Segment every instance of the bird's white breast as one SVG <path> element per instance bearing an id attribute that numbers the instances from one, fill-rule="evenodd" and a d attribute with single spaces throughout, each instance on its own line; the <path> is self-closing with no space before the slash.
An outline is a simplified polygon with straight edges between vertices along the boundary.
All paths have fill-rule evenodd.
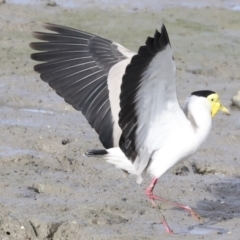
<path id="1" fill-rule="evenodd" d="M 170 168 L 178 162 L 188 157 L 198 150 L 201 145 L 206 139 L 209 134 L 211 127 L 211 122 L 210 108 L 206 99 L 202 99 L 196 98 L 191 101 L 188 106 L 191 113 L 196 122 L 196 126 L 186 119 L 186 121 L 178 122 L 176 117 L 171 119 L 169 115 L 169 121 L 172 121 L 172 129 L 171 133 L 168 131 L 167 139 L 164 143 L 164 145 L 154 151 L 153 153 L 151 162 L 147 170 L 148 173 L 153 176 L 158 178 L 163 174 Z M 161 134 L 157 132 L 156 130 L 155 134 Z"/>

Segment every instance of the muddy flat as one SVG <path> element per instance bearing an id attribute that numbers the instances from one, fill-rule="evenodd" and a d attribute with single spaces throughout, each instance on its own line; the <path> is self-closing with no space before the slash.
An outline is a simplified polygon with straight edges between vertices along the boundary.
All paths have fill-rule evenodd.
<path id="1" fill-rule="evenodd" d="M 168 6 L 155 9 L 147 9 L 139 7 L 113 6 L 102 8 L 96 5 L 85 7 L 77 6 L 73 8 L 50 4 L 41 0 L 41 4 L 27 5 L 5 3 L 0 5 L 0 60 L 0 112 L 0 157 L 0 239 L 70 239 L 115 240 L 172 239 L 240 239 L 240 113 L 238 108 L 231 106 L 231 98 L 238 92 L 240 84 L 240 32 L 239 28 L 240 12 L 233 8 L 220 8 L 214 5 L 195 8 L 187 6 Z M 32 51 L 28 44 L 34 40 L 30 32 L 43 30 L 38 22 L 55 23 L 87 31 L 119 43 L 137 52 L 139 46 L 144 44 L 147 36 L 152 36 L 163 21 L 168 30 L 177 68 L 177 80 L 179 100 L 183 104 L 186 98 L 193 90 L 210 89 L 219 93 L 223 102 L 231 112 L 230 117 L 220 113 L 213 119 L 213 126 L 209 138 L 198 152 L 187 160 L 177 165 L 161 177 L 154 192 L 164 197 L 193 207 L 205 219 L 204 223 L 195 222 L 186 212 L 160 203 L 159 208 L 176 234 L 167 235 L 148 199 L 143 194 L 151 179 L 146 177 L 141 185 L 137 185 L 135 177 L 127 177 L 119 170 L 100 159 L 83 157 L 84 152 L 90 149 L 103 148 L 96 133 L 89 125 L 81 113 L 73 109 L 46 84 L 33 69 L 35 63 L 29 58 Z"/>

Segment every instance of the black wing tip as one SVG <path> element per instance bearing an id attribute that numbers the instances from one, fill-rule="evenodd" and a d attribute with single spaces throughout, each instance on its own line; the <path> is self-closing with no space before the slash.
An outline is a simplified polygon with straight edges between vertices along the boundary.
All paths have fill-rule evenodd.
<path id="1" fill-rule="evenodd" d="M 171 46 L 170 42 L 166 28 L 164 24 L 162 24 L 160 32 L 156 29 L 154 36 L 155 37 L 148 37 L 145 43 L 148 51 L 150 54 L 155 55 L 159 52 L 165 49 L 167 45 L 169 45 Z M 141 46 L 139 49 L 139 50 L 140 56 L 143 50 Z"/>
<path id="2" fill-rule="evenodd" d="M 164 44 L 163 45 L 167 46 L 165 45 L 169 44 L 171 46 L 169 38 L 167 31 L 167 30 L 164 24 L 162 24 L 161 29 L 161 35 L 160 42 Z"/>
<path id="3" fill-rule="evenodd" d="M 38 53 L 32 53 L 31 55 L 30 53 L 30 58 L 35 61 L 38 61 L 38 57 L 37 59 Z M 35 49 L 32 47 L 32 43 L 28 45 L 31 47 L 29 48 Z M 36 70 L 35 69 L 35 65 L 34 68 L 35 72 Z"/>
<path id="4" fill-rule="evenodd" d="M 44 22 L 40 22 L 39 25 L 44 28 L 48 30 L 55 31 L 53 29 L 57 27 L 58 28 L 67 28 L 61 25 L 50 23 Z"/>
<path id="5" fill-rule="evenodd" d="M 99 155 L 104 155 L 108 154 L 107 150 L 103 149 L 95 149 L 87 151 L 84 155 L 89 157 Z"/>
<path id="6" fill-rule="evenodd" d="M 29 46 L 31 49 L 39 51 L 39 48 L 38 50 L 37 45 L 39 45 L 39 42 L 33 42 L 29 44 Z M 34 60 L 32 57 L 33 54 L 31 54 L 31 58 Z"/>
<path id="7" fill-rule="evenodd" d="M 33 49 L 34 45 L 33 47 L 33 43 L 31 43 L 30 42 L 29 47 Z M 31 53 L 31 57 L 32 59 L 32 55 Z"/>
<path id="8" fill-rule="evenodd" d="M 156 29 L 154 37 L 154 44 L 158 51 L 162 51 L 160 50 L 165 49 L 168 44 L 171 46 L 169 38 L 167 31 L 167 30 L 164 24 L 162 24 L 160 32 Z"/>
<path id="9" fill-rule="evenodd" d="M 57 24 L 50 23 L 44 22 L 39 22 L 39 25 L 43 28 L 53 32 L 59 33 L 59 30 L 61 30 L 65 29 L 70 30 L 77 31 L 76 29 L 61 25 Z M 36 36 L 39 34 L 42 34 L 42 32 L 33 31 L 32 34 L 32 36 L 38 39 L 40 39 Z"/>
<path id="10" fill-rule="evenodd" d="M 59 26 L 54 24 L 43 22 L 39 22 L 38 24 L 42 27 L 46 29 L 50 29 L 48 28 L 55 26 Z M 32 35 L 34 38 L 36 34 L 37 36 L 37 34 L 42 32 L 33 31 L 32 34 Z M 59 27 L 61 27 L 60 25 Z"/>
<path id="11" fill-rule="evenodd" d="M 164 23 L 162 23 L 161 28 L 161 33 L 166 32 L 167 32 L 166 27 Z"/>

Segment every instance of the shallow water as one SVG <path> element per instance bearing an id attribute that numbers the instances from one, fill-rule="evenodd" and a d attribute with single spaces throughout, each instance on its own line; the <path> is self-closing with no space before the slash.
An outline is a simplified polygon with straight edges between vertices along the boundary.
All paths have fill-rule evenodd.
<path id="1" fill-rule="evenodd" d="M 240 1 L 238 0 L 218 1 L 220 0 L 205 0 L 201 1 L 185 0 L 184 1 L 172 0 L 168 1 L 168 0 L 161 1 L 159 4 L 159 0 L 152 0 L 150 5 L 148 0 L 143 0 L 140 1 L 136 0 L 121 0 L 117 1 L 113 0 L 91 0 L 93 1 L 85 0 L 67 0 L 69 1 L 61 0 L 55 0 L 57 5 L 68 8 L 75 8 L 82 7 L 86 8 L 93 7 L 100 7 L 101 9 L 114 8 L 118 7 L 131 10 L 145 10 L 147 9 L 153 11 L 158 11 L 167 8 L 172 7 L 176 7 L 199 8 L 213 7 L 224 8 L 236 11 L 240 11 Z M 20 4 L 33 4 L 31 5 L 39 4 L 43 4 L 44 2 L 40 0 L 8 0 L 9 3 Z"/>

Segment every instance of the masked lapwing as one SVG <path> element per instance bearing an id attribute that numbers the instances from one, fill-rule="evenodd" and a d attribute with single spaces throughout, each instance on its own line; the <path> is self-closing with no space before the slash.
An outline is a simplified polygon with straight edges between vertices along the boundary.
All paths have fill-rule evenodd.
<path id="1" fill-rule="evenodd" d="M 127 172 L 137 176 L 137 182 L 140 183 L 145 174 L 149 174 L 153 179 L 145 192 L 155 207 L 155 200 L 159 200 L 184 209 L 196 218 L 200 219 L 199 215 L 189 207 L 172 202 L 154 194 L 153 189 L 159 178 L 175 164 L 196 152 L 209 135 L 212 123 L 212 118 L 220 110 L 229 115 L 228 111 L 221 103 L 218 95 L 215 91 L 205 90 L 192 92 L 187 98 L 182 109 L 179 103 L 176 90 L 176 70 L 169 38 L 165 26 L 161 26 L 161 31 L 156 31 L 153 37 L 148 37 L 145 44 L 139 48 L 137 54 L 117 43 L 87 32 L 53 24 L 45 23 L 41 26 L 55 33 L 34 32 L 33 36 L 43 42 L 36 42 L 29 44 L 32 49 L 40 51 L 31 55 L 32 60 L 43 62 L 35 66 L 34 70 L 40 73 L 41 79 L 46 82 L 68 103 L 81 112 L 98 134 L 101 142 L 105 149 L 88 151 L 85 155 L 103 158 L 110 163 Z M 167 232 L 172 232 L 163 216 L 161 220 Z"/>

